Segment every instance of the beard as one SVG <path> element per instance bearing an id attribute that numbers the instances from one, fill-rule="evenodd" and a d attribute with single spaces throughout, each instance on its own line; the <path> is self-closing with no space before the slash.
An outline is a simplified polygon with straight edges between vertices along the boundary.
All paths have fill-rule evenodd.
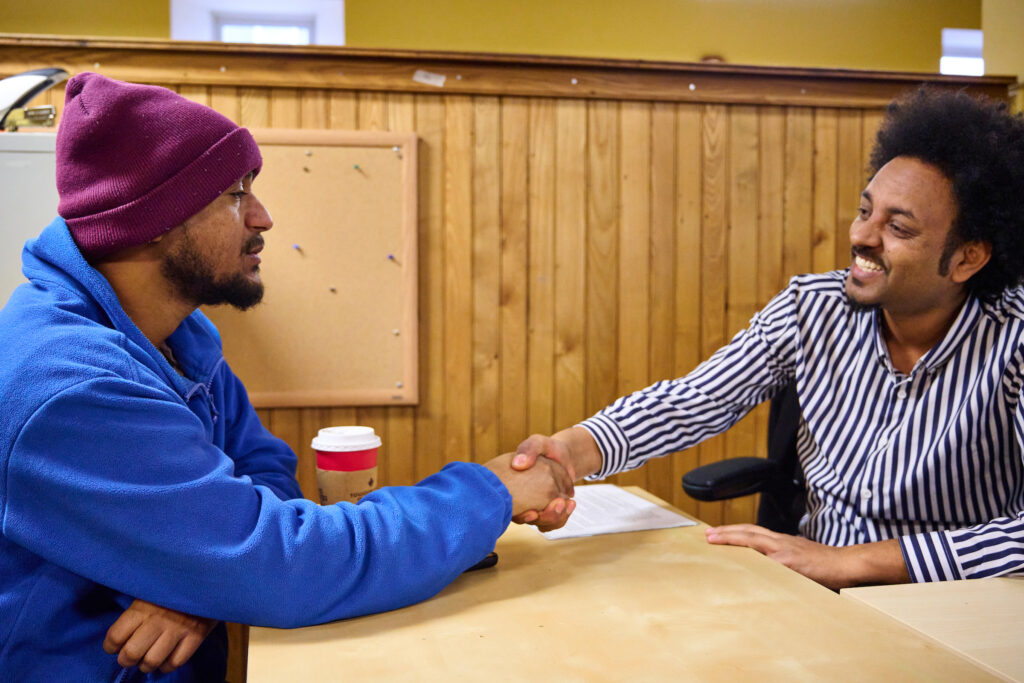
<path id="1" fill-rule="evenodd" d="M 193 241 L 186 226 L 182 240 L 173 251 L 166 254 L 161 265 L 162 274 L 176 287 L 179 295 L 197 305 L 213 305 L 228 304 L 243 312 L 262 301 L 264 290 L 262 282 L 252 280 L 241 272 L 219 278 L 215 276 L 213 266 Z M 248 253 L 264 242 L 262 236 L 254 235 L 245 243 L 242 253 Z"/>

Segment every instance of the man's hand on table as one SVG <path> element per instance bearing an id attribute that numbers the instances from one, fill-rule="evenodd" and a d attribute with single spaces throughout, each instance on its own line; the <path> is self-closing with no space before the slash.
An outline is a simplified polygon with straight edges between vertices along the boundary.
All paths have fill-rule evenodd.
<path id="1" fill-rule="evenodd" d="M 909 582 L 909 576 L 898 541 L 894 539 L 880 542 L 840 547 L 824 545 L 799 536 L 778 533 L 753 524 L 739 524 L 708 528 L 705 535 L 709 543 L 749 547 L 795 571 L 833 590 L 865 584 L 887 584 Z"/>
<path id="2" fill-rule="evenodd" d="M 489 469 L 505 484 L 513 498 L 513 520 L 518 521 L 526 512 L 542 510 L 551 510 L 551 517 L 561 520 L 558 526 L 563 525 L 574 507 L 571 499 L 574 494 L 574 490 L 572 478 L 563 466 L 554 460 L 544 457 L 538 458 L 534 467 L 523 471 L 512 469 L 511 464 L 514 454 L 509 453 L 497 457 L 483 465 Z"/>
<path id="3" fill-rule="evenodd" d="M 104 650 L 110 654 L 118 653 L 118 665 L 127 668 L 137 665 L 144 674 L 158 670 L 166 674 L 173 671 L 188 661 L 217 623 L 216 620 L 197 617 L 136 599 L 109 629 L 103 644 Z"/>

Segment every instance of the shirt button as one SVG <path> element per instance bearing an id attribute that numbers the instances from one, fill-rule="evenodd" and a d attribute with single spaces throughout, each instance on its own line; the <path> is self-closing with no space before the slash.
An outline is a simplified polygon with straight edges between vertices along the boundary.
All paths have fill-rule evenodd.
<path id="1" fill-rule="evenodd" d="M 883 436 L 879 439 L 878 443 L 879 447 L 883 448 L 888 444 L 888 440 L 887 437 Z"/>
<path id="2" fill-rule="evenodd" d="M 867 489 L 862 489 L 861 494 L 864 499 L 869 499 L 873 496 L 871 490 Z"/>
<path id="3" fill-rule="evenodd" d="M 902 388 L 900 388 L 896 396 L 900 399 L 906 399 L 907 395 L 907 393 L 906 389 Z"/>

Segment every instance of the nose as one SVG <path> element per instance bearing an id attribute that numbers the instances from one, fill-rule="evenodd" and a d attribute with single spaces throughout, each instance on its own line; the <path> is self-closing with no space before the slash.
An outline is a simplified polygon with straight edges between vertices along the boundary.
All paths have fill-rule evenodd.
<path id="1" fill-rule="evenodd" d="M 273 220 L 269 212 L 266 208 L 255 195 L 251 194 L 246 198 L 251 201 L 246 214 L 246 225 L 251 229 L 256 230 L 261 232 L 269 230 L 273 227 Z"/>
<path id="2" fill-rule="evenodd" d="M 880 233 L 879 226 L 874 216 L 870 216 L 865 220 L 858 214 L 854 219 L 850 228 L 849 233 L 851 244 L 856 246 L 871 247 L 877 247 L 880 243 Z"/>

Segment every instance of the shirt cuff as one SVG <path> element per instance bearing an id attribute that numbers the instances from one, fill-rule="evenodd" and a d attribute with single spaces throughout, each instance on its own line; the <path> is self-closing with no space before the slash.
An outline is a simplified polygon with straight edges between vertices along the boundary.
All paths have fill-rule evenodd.
<path id="1" fill-rule="evenodd" d="M 629 449 L 629 442 L 623 430 L 615 421 L 603 414 L 599 413 L 577 425 L 587 430 L 594 438 L 602 457 L 602 466 L 597 472 L 585 478 L 589 481 L 600 480 L 627 469 Z"/>
<path id="2" fill-rule="evenodd" d="M 933 581 L 956 580 L 964 578 L 961 569 L 953 552 L 951 544 L 946 532 L 938 531 L 903 536 L 899 540 L 901 550 L 912 582 L 916 583 Z"/>

